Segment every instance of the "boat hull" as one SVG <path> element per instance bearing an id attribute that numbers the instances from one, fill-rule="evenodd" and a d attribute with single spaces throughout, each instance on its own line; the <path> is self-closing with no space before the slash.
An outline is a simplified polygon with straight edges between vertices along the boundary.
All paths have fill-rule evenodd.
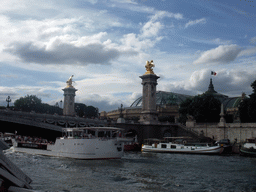
<path id="1" fill-rule="evenodd" d="M 240 151 L 240 155 L 245 156 L 249 156 L 256 157 L 256 149 L 250 148 L 241 148 Z"/>
<path id="2" fill-rule="evenodd" d="M 139 144 L 135 143 L 133 144 L 125 144 L 124 147 L 124 151 L 140 151 L 141 150 L 141 146 Z"/>
<path id="3" fill-rule="evenodd" d="M 48 144 L 46 149 L 31 148 L 28 146 L 22 146 L 17 143 L 14 144 L 13 149 L 16 152 L 20 152 L 27 153 L 35 155 L 40 155 L 60 157 L 70 158 L 77 159 L 120 159 L 123 155 L 123 144 L 115 140 L 110 140 L 112 139 L 106 140 L 97 138 L 95 139 L 57 139 L 54 145 Z"/>
<path id="4" fill-rule="evenodd" d="M 142 149 L 143 152 L 151 152 L 168 153 L 177 153 L 194 154 L 221 154 L 223 152 L 223 148 L 221 146 L 217 146 L 204 148 L 198 148 L 194 147 L 181 149 L 169 149 L 165 148 L 165 149 L 160 148 L 156 148 L 149 146 L 143 146 Z"/>

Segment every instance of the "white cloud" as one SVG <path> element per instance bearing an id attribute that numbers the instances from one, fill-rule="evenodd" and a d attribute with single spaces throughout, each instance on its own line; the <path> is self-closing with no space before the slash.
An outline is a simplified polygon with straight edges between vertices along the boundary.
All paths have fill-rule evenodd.
<path id="1" fill-rule="evenodd" d="M 195 61 L 192 63 L 197 64 L 201 64 L 218 63 L 216 64 L 228 63 L 235 60 L 240 52 L 241 52 L 241 48 L 237 45 L 235 44 L 231 44 L 233 45 L 221 45 L 218 47 L 214 49 L 209 50 L 202 53 L 200 57 Z"/>
<path id="2" fill-rule="evenodd" d="M 200 18 L 202 19 L 192 20 L 194 21 L 191 20 L 187 23 L 185 24 L 185 28 L 190 27 L 188 26 L 192 26 L 198 24 L 205 24 L 206 23 L 206 19 L 204 18 Z"/>
<path id="3" fill-rule="evenodd" d="M 243 56 L 245 56 L 256 55 L 256 47 L 250 47 L 248 48 L 243 50 L 239 53 L 238 57 Z"/>
<path id="4" fill-rule="evenodd" d="M 142 36 L 144 37 L 148 37 L 157 36 L 159 31 L 163 28 L 163 26 L 160 22 L 156 22 L 150 21 L 146 23 L 142 28 Z"/>
<path id="5" fill-rule="evenodd" d="M 109 64 L 110 61 L 115 59 L 124 54 L 136 54 L 135 51 L 120 50 L 116 44 L 114 44 L 109 40 L 101 42 L 101 38 L 107 33 L 100 33 L 89 37 L 87 36 L 76 39 L 72 36 L 67 35 L 65 36 L 58 36 L 51 39 L 47 42 L 24 42 L 26 43 L 15 42 L 9 45 L 4 51 L 12 54 L 18 57 L 21 61 L 29 63 L 48 64 L 105 64 Z"/>
<path id="6" fill-rule="evenodd" d="M 157 11 L 151 18 L 152 21 L 155 21 L 161 19 L 165 17 L 172 18 L 174 18 L 178 20 L 183 19 L 183 15 L 180 13 L 173 13 L 165 11 Z"/>
<path id="7" fill-rule="evenodd" d="M 223 40 L 219 38 L 216 38 L 211 41 L 215 44 L 221 45 L 224 44 L 225 45 L 232 44 L 232 41 L 230 40 Z"/>
<path id="8" fill-rule="evenodd" d="M 136 1 L 132 0 L 109 0 L 112 2 L 117 3 L 128 4 L 132 4 L 137 5 L 138 3 Z"/>
<path id="9" fill-rule="evenodd" d="M 174 18 L 178 20 L 181 19 L 183 19 L 183 15 L 179 13 L 176 13 L 176 14 L 164 11 L 157 11 L 151 18 L 148 22 L 145 23 L 141 30 L 141 37 L 153 37 L 158 36 L 160 30 L 164 28 L 165 26 L 159 21 L 157 20 L 160 20 L 166 17 L 170 18 Z"/>
<path id="10" fill-rule="evenodd" d="M 248 95 L 251 94 L 252 90 L 250 86 L 255 79 L 255 70 L 249 71 L 239 69 L 235 69 L 229 70 L 223 69 L 217 70 L 217 76 L 211 76 L 211 69 L 204 69 L 193 72 L 187 80 L 179 81 L 174 81 L 165 87 L 166 91 L 170 91 L 184 94 L 193 95 L 201 94 L 208 90 L 208 87 L 210 82 L 210 78 L 212 78 L 215 91 L 222 94 L 230 96 L 230 97 L 235 96 L 241 96 L 242 92 L 244 92 Z"/>

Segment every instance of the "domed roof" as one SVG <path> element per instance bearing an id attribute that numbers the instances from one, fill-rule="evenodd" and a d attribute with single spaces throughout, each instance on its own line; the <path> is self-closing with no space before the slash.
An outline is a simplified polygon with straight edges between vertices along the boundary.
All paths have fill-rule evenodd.
<path id="1" fill-rule="evenodd" d="M 238 107 L 242 99 L 242 97 L 229 97 L 225 95 L 221 94 L 214 90 L 214 85 L 213 87 L 212 79 L 210 79 L 210 83 L 208 89 L 204 94 L 208 95 L 212 95 L 222 103 L 223 103 L 224 107 L 225 110 L 229 108 L 234 108 Z"/>
<path id="2" fill-rule="evenodd" d="M 192 98 L 194 96 L 185 95 L 171 92 L 157 91 L 156 94 L 156 104 L 161 106 L 162 105 L 179 105 L 188 98 Z M 141 96 L 132 103 L 130 107 L 141 107 L 142 105 L 142 96 Z"/>
<path id="3" fill-rule="evenodd" d="M 231 97 L 233 98 L 228 98 L 223 101 L 224 109 L 231 108 L 235 108 L 239 107 L 239 105 L 242 99 L 242 97 Z"/>

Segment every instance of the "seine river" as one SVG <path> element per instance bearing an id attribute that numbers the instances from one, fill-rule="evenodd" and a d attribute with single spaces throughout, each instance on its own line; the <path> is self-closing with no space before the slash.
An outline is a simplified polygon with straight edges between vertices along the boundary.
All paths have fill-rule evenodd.
<path id="1" fill-rule="evenodd" d="M 42 156 L 37 156 L 7 151 L 6 156 L 25 172 L 33 181 L 31 185 L 35 190 L 44 192 L 48 191 L 69 192 L 98 191 L 114 192 L 119 191 L 140 191 L 212 191 L 256 191 L 256 158 L 242 157 L 238 155 L 232 156 L 184 155 L 186 154 L 170 154 L 131 152 L 127 152 L 121 160 L 76 160 L 61 158 L 57 158 Z"/>

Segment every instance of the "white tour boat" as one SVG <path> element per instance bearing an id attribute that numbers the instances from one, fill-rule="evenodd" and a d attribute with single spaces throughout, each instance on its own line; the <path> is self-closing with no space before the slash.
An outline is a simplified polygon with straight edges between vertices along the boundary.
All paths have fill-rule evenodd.
<path id="1" fill-rule="evenodd" d="M 177 142 L 177 140 L 173 142 L 169 142 L 168 139 L 172 139 L 171 137 L 169 138 L 165 138 L 165 141 L 163 141 L 156 139 L 148 139 L 146 144 L 143 144 L 141 150 L 144 152 L 150 152 L 179 153 L 183 153 L 202 154 L 218 154 L 222 153 L 223 149 L 223 147 L 219 146 L 214 146 L 210 144 L 206 143 L 186 143 L 186 140 L 182 140 L 182 142 Z"/>
<path id="2" fill-rule="evenodd" d="M 126 138 L 122 138 L 122 129 L 118 128 L 110 127 L 84 127 L 82 128 L 63 128 L 63 137 L 57 138 L 56 139 L 55 143 L 50 143 L 43 140 L 37 138 L 32 141 L 26 137 L 26 139 L 17 136 L 13 141 L 13 148 L 15 152 L 23 152 L 31 154 L 53 156 L 60 157 L 64 157 L 78 159 L 120 159 L 123 155 L 124 148 L 123 143 Z"/>

